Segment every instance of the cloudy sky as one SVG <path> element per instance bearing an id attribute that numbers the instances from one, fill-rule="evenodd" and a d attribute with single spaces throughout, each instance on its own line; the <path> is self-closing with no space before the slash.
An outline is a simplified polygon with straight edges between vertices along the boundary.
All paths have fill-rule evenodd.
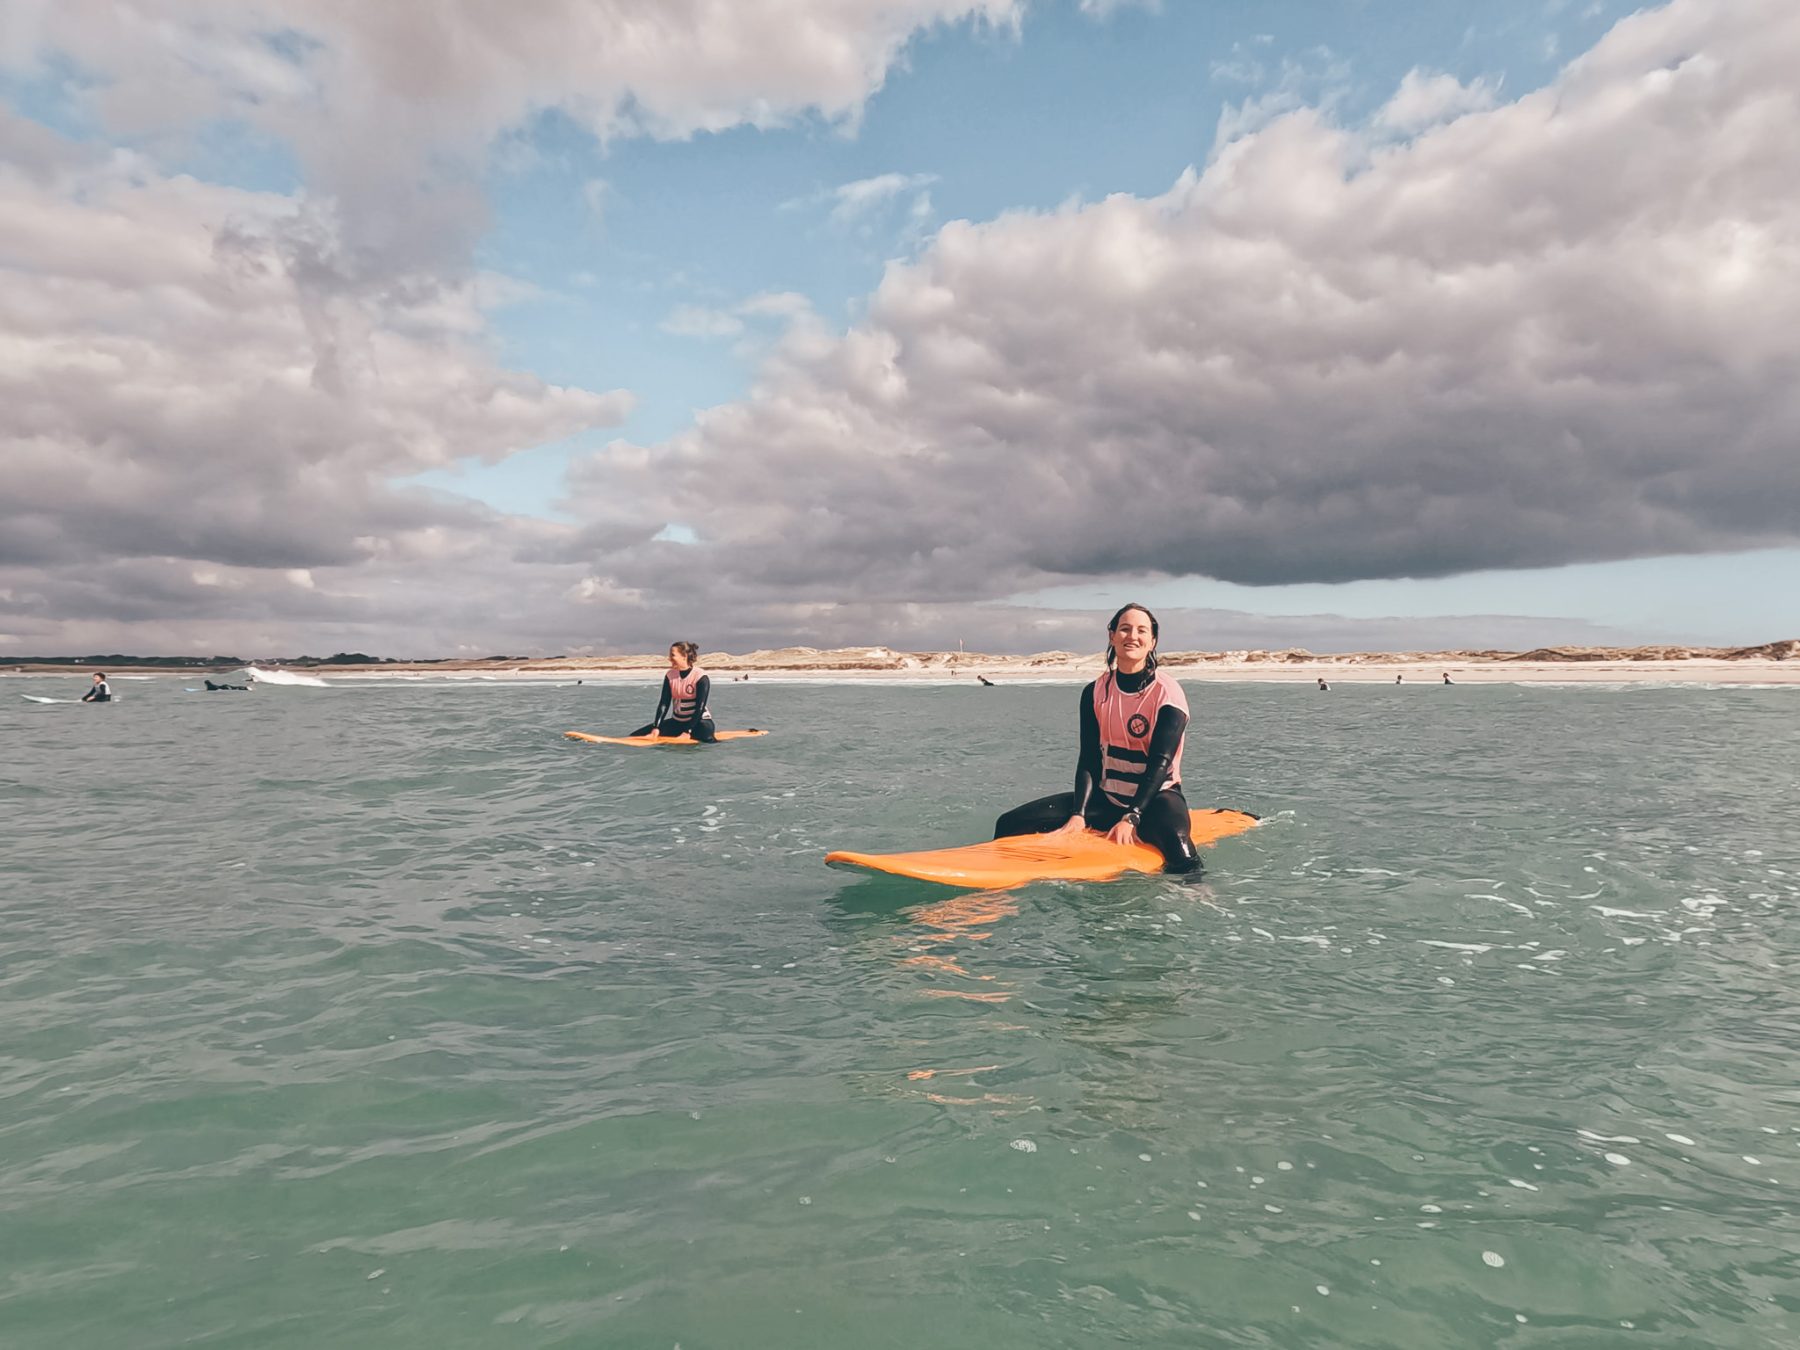
<path id="1" fill-rule="evenodd" d="M 94 651 L 431 655 L 649 650 L 686 635 L 713 649 L 858 643 L 1020 650 L 1097 645 L 1097 618 L 1128 597 L 1158 605 L 1172 646 L 1358 648 L 1632 641 L 1754 642 L 1800 634 L 1800 8 L 1788 0 L 1385 3 L 1373 0 L 551 0 L 505 7 L 479 0 L 0 0 L 0 654 Z"/>

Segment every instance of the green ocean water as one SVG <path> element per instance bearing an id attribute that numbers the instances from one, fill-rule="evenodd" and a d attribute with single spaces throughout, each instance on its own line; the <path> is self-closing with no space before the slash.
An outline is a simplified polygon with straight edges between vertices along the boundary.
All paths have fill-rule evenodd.
<path id="1" fill-rule="evenodd" d="M 1800 689 L 1190 684 L 1189 798 L 1262 813 L 1263 827 L 1211 849 L 1202 883 L 1150 878 L 971 895 L 824 868 L 827 847 L 922 847 L 982 839 L 1001 809 L 1065 786 L 1072 770 L 1075 686 L 721 685 L 719 724 L 772 727 L 770 738 L 698 751 L 632 751 L 564 742 L 563 729 L 623 732 L 650 716 L 654 686 L 392 685 L 189 696 L 178 679 L 123 684 L 113 707 L 32 706 L 19 693 L 78 695 L 82 680 L 6 680 L 0 710 L 0 1346 L 127 1347 L 1095 1347 L 1791 1346 L 1800 1342 Z"/>

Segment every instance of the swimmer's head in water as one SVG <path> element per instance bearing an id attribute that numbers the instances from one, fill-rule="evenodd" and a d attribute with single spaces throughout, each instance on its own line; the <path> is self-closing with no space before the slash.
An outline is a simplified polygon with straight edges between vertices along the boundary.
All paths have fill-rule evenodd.
<path id="1" fill-rule="evenodd" d="M 1144 669 L 1153 672 L 1156 667 L 1156 647 L 1159 636 L 1159 624 L 1152 612 L 1142 605 L 1133 603 L 1121 607 L 1108 623 L 1109 643 L 1105 661 L 1110 669 L 1121 656 L 1129 659 L 1141 655 L 1144 662 Z"/>

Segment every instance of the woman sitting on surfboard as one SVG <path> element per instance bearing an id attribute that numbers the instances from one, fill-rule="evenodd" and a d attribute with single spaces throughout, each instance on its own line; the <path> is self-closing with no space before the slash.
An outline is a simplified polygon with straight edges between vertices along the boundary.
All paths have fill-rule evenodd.
<path id="1" fill-rule="evenodd" d="M 692 642 L 676 642 L 669 649 L 670 668 L 664 677 L 655 716 L 651 723 L 631 733 L 633 737 L 657 735 L 667 737 L 689 734 L 696 742 L 711 743 L 716 739 L 715 725 L 709 709 L 710 679 L 697 665 L 698 645 Z"/>
<path id="2" fill-rule="evenodd" d="M 1181 756 L 1189 717 L 1185 694 L 1174 679 L 1157 671 L 1155 652 L 1160 629 L 1154 615 L 1140 604 L 1120 608 L 1109 624 L 1108 670 L 1083 689 L 1080 700 L 1080 750 L 1073 791 L 1041 798 L 1009 811 L 996 822 L 995 838 L 1037 833 L 1066 833 L 1092 827 L 1118 843 L 1130 845 L 1140 837 L 1163 854 L 1167 873 L 1191 872 L 1201 865 L 1190 836 L 1190 810 L 1180 789 Z"/>

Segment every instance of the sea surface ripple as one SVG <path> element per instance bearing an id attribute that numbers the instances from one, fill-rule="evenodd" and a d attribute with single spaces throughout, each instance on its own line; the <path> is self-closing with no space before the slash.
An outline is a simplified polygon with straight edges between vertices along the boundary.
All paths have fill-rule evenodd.
<path id="1" fill-rule="evenodd" d="M 565 742 L 563 729 L 618 732 L 648 718 L 654 687 L 379 684 L 191 696 L 178 679 L 131 683 L 113 707 L 27 704 L 81 681 L 7 680 L 0 736 L 0 1336 L 4 1347 L 863 1347 L 1790 1346 L 1800 1343 L 1800 984 L 1800 696 L 1792 690 L 1190 684 L 1189 798 L 1262 813 L 1261 828 L 1209 850 L 1204 881 L 1155 878 L 966 894 L 824 868 L 828 847 L 915 848 L 982 839 L 1003 808 L 1066 786 L 1072 772 L 1075 686 L 719 685 L 719 724 L 771 727 L 771 737 L 697 751 L 640 751 Z"/>

